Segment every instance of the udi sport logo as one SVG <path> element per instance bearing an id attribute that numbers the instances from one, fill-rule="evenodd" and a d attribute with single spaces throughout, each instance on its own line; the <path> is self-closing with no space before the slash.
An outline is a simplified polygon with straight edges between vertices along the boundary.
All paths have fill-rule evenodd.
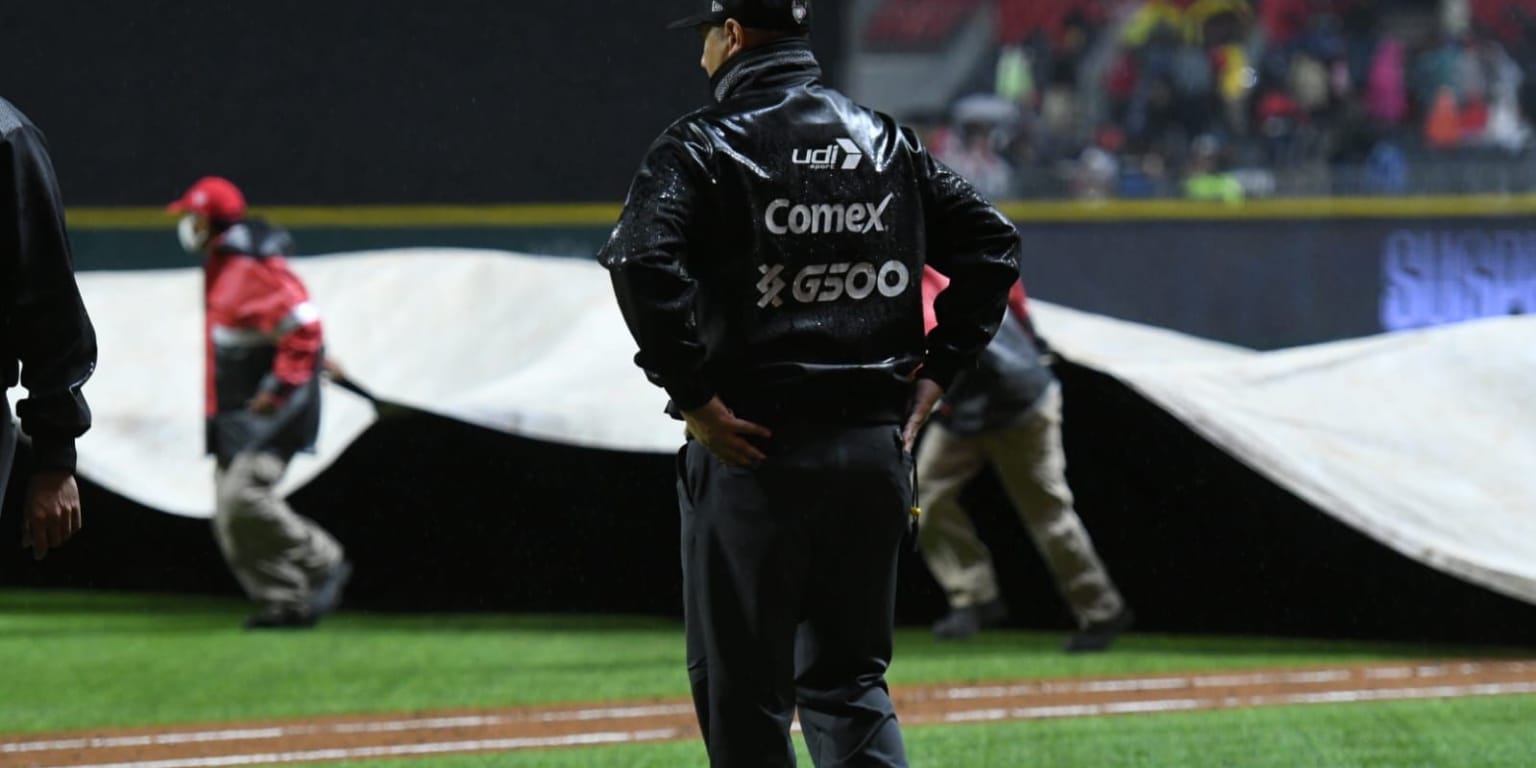
<path id="1" fill-rule="evenodd" d="M 818 149 L 795 149 L 792 154 L 792 162 L 798 166 L 808 167 L 814 170 L 823 170 L 836 169 L 848 171 L 858 169 L 865 155 L 857 144 L 848 138 L 839 138 L 834 144 Z"/>

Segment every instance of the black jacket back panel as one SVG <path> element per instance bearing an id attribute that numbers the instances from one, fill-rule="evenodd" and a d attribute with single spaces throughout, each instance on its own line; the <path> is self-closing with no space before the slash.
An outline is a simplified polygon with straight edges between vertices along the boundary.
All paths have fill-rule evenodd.
<path id="1" fill-rule="evenodd" d="M 716 105 L 679 120 L 653 145 L 631 191 L 623 216 L 602 255 L 641 350 L 636 362 L 686 411 L 717 395 L 740 414 L 773 422 L 795 417 L 839 419 L 852 422 L 895 421 L 903 417 L 914 372 L 946 384 L 986 345 L 1002 315 L 1007 289 L 1017 277 L 1015 228 L 962 180 L 930 158 L 910 131 L 819 83 L 819 69 L 804 43 L 785 42 L 740 55 L 715 76 Z M 924 339 L 920 279 L 926 261 L 954 280 L 938 302 L 938 328 Z"/>

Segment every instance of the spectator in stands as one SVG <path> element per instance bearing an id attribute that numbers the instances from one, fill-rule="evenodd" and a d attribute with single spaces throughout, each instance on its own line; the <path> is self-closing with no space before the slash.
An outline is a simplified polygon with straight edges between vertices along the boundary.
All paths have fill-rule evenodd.
<path id="1" fill-rule="evenodd" d="M 1461 70 L 1462 46 L 1460 42 L 1449 37 L 1443 37 L 1438 43 L 1421 52 L 1414 62 L 1411 80 L 1413 93 L 1418 103 L 1428 106 L 1436 104 L 1440 99 L 1443 89 L 1448 89 L 1453 101 L 1459 103 L 1460 95 L 1456 88 L 1463 83 L 1459 75 Z"/>
<path id="2" fill-rule="evenodd" d="M 1035 79 L 1033 63 L 1029 54 L 1022 46 L 1014 45 L 1003 48 L 999 55 L 996 71 L 995 91 L 998 97 L 1004 100 L 1017 105 L 1023 110 L 1031 109 L 1037 97 L 1037 84 Z"/>
<path id="3" fill-rule="evenodd" d="M 1084 150 L 1078 161 L 1069 168 L 1068 173 L 1073 198 L 1083 200 L 1101 200 L 1110 198 L 1115 195 L 1119 173 L 1119 160 L 1112 154 L 1098 147 L 1090 147 Z"/>
<path id="4" fill-rule="evenodd" d="M 1473 27 L 1504 46 L 1522 73 L 1536 73 L 1536 0 L 1471 0 Z M 1524 77 L 1518 89 L 1517 103 L 1520 115 L 1527 121 L 1536 113 L 1536 77 Z"/>
<path id="5" fill-rule="evenodd" d="M 1428 146 L 1443 150 L 1471 146 L 1493 146 L 1516 151 L 1528 145 L 1531 133 L 1520 100 L 1526 77 L 1519 63 L 1496 41 L 1478 29 L 1471 29 L 1457 36 L 1447 36 L 1418 57 L 1413 70 L 1413 91 L 1427 110 L 1422 134 Z"/>
<path id="6" fill-rule="evenodd" d="M 995 145 L 1012 172 L 1015 192 L 1091 197 L 1183 193 L 1216 199 L 1271 193 L 1310 194 L 1325 188 L 1395 190 L 1410 180 L 1431 192 L 1450 183 L 1479 185 L 1477 173 L 1409 173 L 1399 164 L 1480 162 L 1464 152 L 1487 148 L 1526 152 L 1532 143 L 1531 119 L 1536 107 L 1536 21 L 1536 0 L 1468 0 L 1469 12 L 1440 16 L 1428 0 L 997 0 L 1000 53 L 995 59 L 995 95 L 1019 108 L 1022 116 Z M 1193 136 L 1219 136 L 1223 156 L 1241 163 L 1237 178 L 1194 166 L 1212 162 L 1188 148 Z M 1158 184 L 1141 171 L 1154 147 L 1179 185 Z M 1127 137 L 1121 148 L 1105 148 L 1090 136 L 1107 122 Z M 1106 187 L 1101 171 L 1117 165 L 1119 181 Z M 1435 159 L 1422 148 L 1450 150 Z M 1533 169 L 1513 178 L 1536 179 Z"/>
<path id="7" fill-rule="evenodd" d="M 1226 124 L 1231 131 L 1241 133 L 1246 131 L 1246 106 L 1251 92 L 1257 81 L 1256 74 L 1242 45 L 1228 44 L 1212 51 L 1211 58 L 1215 69 L 1218 86 L 1218 94 Z"/>
<path id="8" fill-rule="evenodd" d="M 1128 122 L 1128 114 L 1140 80 L 1141 74 L 1136 57 L 1130 51 L 1120 51 L 1115 57 L 1105 77 L 1104 94 L 1108 102 L 1109 116 L 1116 125 L 1125 126 Z"/>
<path id="9" fill-rule="evenodd" d="M 959 145 L 944 157 L 943 161 L 958 173 L 970 181 L 982 195 L 993 201 L 1009 196 L 1013 181 L 1013 172 L 1006 162 L 996 150 L 995 127 L 984 123 L 971 123 L 961 127 Z"/>
<path id="10" fill-rule="evenodd" d="M 1408 112 L 1408 100 L 1405 65 L 1406 49 L 1402 42 L 1394 39 L 1382 40 L 1377 48 L 1370 67 L 1365 100 L 1367 115 L 1384 129 L 1395 128 L 1406 119 Z"/>
<path id="11" fill-rule="evenodd" d="M 1536 0 L 1471 0 L 1470 4 L 1473 23 L 1488 36 L 1507 46 L 1531 45 L 1532 41 L 1531 35 L 1536 24 Z"/>
<path id="12" fill-rule="evenodd" d="M 1163 196 L 1168 182 L 1167 176 L 1168 172 L 1167 161 L 1162 152 L 1154 149 L 1149 149 L 1142 154 L 1127 157 L 1123 163 L 1116 194 L 1121 198 L 1134 199 L 1142 199 Z"/>
<path id="13" fill-rule="evenodd" d="M 1312 11 L 1309 0 L 1265 0 L 1259 4 L 1259 13 L 1267 38 L 1268 44 L 1278 50 L 1284 50 L 1295 44 L 1309 24 L 1309 18 Z"/>
<path id="14" fill-rule="evenodd" d="M 1395 143 L 1388 141 L 1381 141 L 1373 148 L 1366 161 L 1361 192 L 1371 195 L 1401 195 L 1407 191 L 1409 179 L 1408 163 L 1406 155 Z"/>
<path id="15" fill-rule="evenodd" d="M 1128 20 L 1123 33 L 1123 42 L 1132 47 L 1144 47 L 1161 39 L 1177 44 L 1188 41 L 1189 37 L 1181 5 L 1170 0 L 1148 0 L 1140 5 Z"/>
<path id="16" fill-rule="evenodd" d="M 1288 73 L 1288 90 L 1294 100 L 1303 112 L 1315 117 L 1322 116 L 1330 106 L 1332 94 L 1328 68 L 1323 61 L 1309 54 L 1302 53 L 1291 58 Z"/>
<path id="17" fill-rule="evenodd" d="M 941 156 L 947 153 L 954 139 L 952 123 L 944 111 L 920 111 L 910 113 L 903 123 L 914 130 L 925 148 L 934 156 Z"/>
<path id="18" fill-rule="evenodd" d="M 990 200 L 999 200 L 1011 195 L 1013 182 L 1013 171 L 998 151 L 999 135 L 999 123 L 977 118 L 969 118 L 960 124 L 958 140 L 939 157 L 941 161 L 969 181 L 982 195 Z"/>
<path id="19" fill-rule="evenodd" d="M 1192 200 L 1215 201 L 1238 203 L 1244 199 L 1245 194 L 1242 186 L 1236 177 L 1221 168 L 1221 145 L 1214 136 L 1205 135 L 1198 138 L 1192 143 L 1188 174 L 1185 183 L 1186 196 Z"/>
<path id="20" fill-rule="evenodd" d="M 1427 146 L 1437 149 L 1448 150 L 1460 146 L 1462 138 L 1462 121 L 1456 96 L 1453 88 L 1449 85 L 1442 85 L 1437 89 L 1424 126 L 1424 139 Z"/>
<path id="21" fill-rule="evenodd" d="M 1517 150 L 1527 145 L 1531 132 L 1520 112 L 1519 95 L 1526 76 L 1514 58 L 1497 41 L 1479 38 L 1471 48 L 1469 55 L 1473 62 L 1471 69 L 1475 70 L 1478 90 L 1469 95 L 1469 100 L 1482 105 L 1481 124 L 1467 126 L 1474 142 L 1509 150 Z"/>
<path id="22" fill-rule="evenodd" d="M 1257 99 L 1254 116 L 1255 128 L 1264 162 L 1272 168 L 1296 164 L 1298 148 L 1302 140 L 1302 132 L 1311 119 L 1282 85 L 1272 84 L 1260 87 L 1262 95 Z"/>

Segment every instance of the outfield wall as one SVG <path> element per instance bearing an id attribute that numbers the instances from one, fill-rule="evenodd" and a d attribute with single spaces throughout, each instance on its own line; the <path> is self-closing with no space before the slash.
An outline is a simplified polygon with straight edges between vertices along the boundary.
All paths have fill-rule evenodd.
<path id="1" fill-rule="evenodd" d="M 1019 204 L 1004 206 L 1019 224 L 1024 242 L 1023 273 L 1031 294 L 1071 307 L 1258 349 L 1273 349 L 1494 316 L 1536 313 L 1536 197 L 1498 198 L 1452 198 L 1268 201 L 1235 206 L 1181 203 Z M 616 205 L 578 205 L 428 206 L 267 209 L 271 218 L 294 229 L 302 253 L 327 253 L 422 246 L 482 248 L 592 259 L 619 213 Z M 84 270 L 169 268 L 188 264 L 176 245 L 170 219 L 155 209 L 85 209 L 71 211 L 71 226 L 79 267 Z"/>

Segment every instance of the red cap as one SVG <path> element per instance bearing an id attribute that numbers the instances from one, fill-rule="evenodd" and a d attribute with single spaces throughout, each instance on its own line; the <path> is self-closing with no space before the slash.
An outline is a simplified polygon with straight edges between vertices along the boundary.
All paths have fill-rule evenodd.
<path id="1" fill-rule="evenodd" d="M 167 212 L 181 214 L 192 213 L 217 221 L 238 221 L 244 217 L 247 207 L 244 195 L 231 181 L 218 177 L 206 177 L 193 184 L 180 199 L 167 206 Z"/>

